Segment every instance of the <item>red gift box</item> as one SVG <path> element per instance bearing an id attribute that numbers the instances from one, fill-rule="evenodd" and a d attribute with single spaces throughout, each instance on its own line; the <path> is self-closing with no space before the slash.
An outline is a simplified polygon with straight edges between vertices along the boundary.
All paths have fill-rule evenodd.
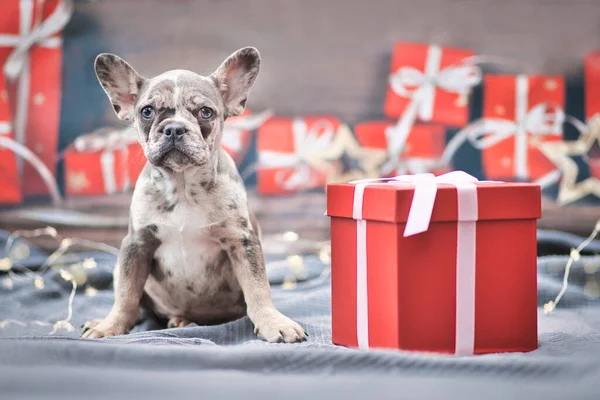
<path id="1" fill-rule="evenodd" d="M 104 149 L 93 151 L 77 151 L 73 145 L 65 151 L 64 156 L 66 191 L 67 196 L 96 195 L 103 195 L 116 193 L 126 190 L 129 186 L 128 153 L 127 147 L 124 151 L 119 149 L 109 150 Z"/>
<path id="2" fill-rule="evenodd" d="M 0 145 L 0 168 L 2 172 L 0 175 L 0 204 L 15 204 L 22 202 L 22 195 L 16 158 L 14 153 L 10 150 Z M 12 126 L 10 122 L 9 108 L 6 95 L 1 95 L 5 92 L 4 80 L 2 75 L 0 75 L 0 136 L 13 138 L 12 131 Z"/>
<path id="3" fill-rule="evenodd" d="M 15 138 L 36 154 L 54 175 L 56 170 L 61 94 L 61 78 L 62 56 L 60 32 L 71 16 L 73 9 L 72 0 L 48 0 L 42 1 L 20 0 L 3 0 L 0 16 L 0 65 L 4 65 L 7 79 L 10 86 L 8 91 L 11 107 Z M 34 167 L 28 164 L 22 164 L 22 190 L 25 195 L 33 195 L 48 194 L 48 188 Z"/>
<path id="4" fill-rule="evenodd" d="M 508 180 L 514 178 L 525 181 L 533 181 L 549 174 L 556 170 L 556 166 L 534 145 L 530 143 L 530 137 L 535 136 L 541 141 L 562 141 L 564 114 L 565 83 L 562 76 L 486 75 L 485 83 L 483 118 L 491 123 L 486 125 L 487 131 L 481 142 L 483 168 L 487 178 Z"/>
<path id="5" fill-rule="evenodd" d="M 389 80 L 384 108 L 385 114 L 389 117 L 399 117 L 408 112 L 415 112 L 419 119 L 426 122 L 433 122 L 453 126 L 464 126 L 468 121 L 468 97 L 473 86 L 479 83 L 481 75 L 478 68 L 468 60 L 475 55 L 471 50 L 443 47 L 433 45 L 405 42 L 399 42 L 394 46 L 391 62 L 391 75 Z M 411 102 L 415 109 L 411 110 Z"/>
<path id="6" fill-rule="evenodd" d="M 327 172 L 312 165 L 310 161 L 311 153 L 325 151 L 330 147 L 336 132 L 341 124 L 335 117 L 322 116 L 290 119 L 284 118 L 272 118 L 258 129 L 257 143 L 258 159 L 257 184 L 258 192 L 264 194 L 275 194 L 288 193 L 303 190 L 324 187 L 327 179 Z"/>
<path id="7" fill-rule="evenodd" d="M 584 75 L 585 97 L 585 112 L 586 120 L 590 120 L 595 114 L 600 113 L 600 52 L 594 52 L 586 55 L 584 59 Z"/>
<path id="8" fill-rule="evenodd" d="M 375 121 L 356 124 L 354 129 L 358 142 L 363 146 L 369 148 L 386 149 L 390 162 L 383 166 L 383 174 L 387 176 L 391 174 L 395 175 L 421 173 L 439 170 L 439 161 L 444 151 L 445 143 L 445 129 L 442 125 L 430 124 L 421 124 L 412 126 L 406 140 L 396 140 L 396 125 L 386 121 Z"/>
<path id="9" fill-rule="evenodd" d="M 541 194 L 539 185 L 523 183 L 480 182 L 465 173 L 457 171 L 434 178 L 431 174 L 414 175 L 402 181 L 380 182 L 367 181 L 356 184 L 330 184 L 327 188 L 327 214 L 331 217 L 332 275 L 332 342 L 339 345 L 362 348 L 392 348 L 413 351 L 441 352 L 464 355 L 516 351 L 530 351 L 537 348 L 537 275 L 536 221 L 541 215 Z"/>

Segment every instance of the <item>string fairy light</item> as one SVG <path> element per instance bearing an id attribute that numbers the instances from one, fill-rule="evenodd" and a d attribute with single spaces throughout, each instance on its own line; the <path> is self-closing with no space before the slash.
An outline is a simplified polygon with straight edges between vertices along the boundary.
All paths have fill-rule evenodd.
<path id="1" fill-rule="evenodd" d="M 53 226 L 48 227 L 31 230 L 18 230 L 9 235 L 4 250 L 5 257 L 0 260 L 0 272 L 6 272 L 8 276 L 3 278 L 1 286 L 8 290 L 12 290 L 14 286 L 14 281 L 19 281 L 25 279 L 31 279 L 35 288 L 42 291 L 45 287 L 44 274 L 58 264 L 62 266 L 65 263 L 58 263 L 67 251 L 74 246 L 78 246 L 101 251 L 118 256 L 118 248 L 102 243 L 80 238 L 62 238 Z M 13 319 L 0 320 L 0 328 L 4 328 L 10 325 L 16 325 L 24 327 L 31 325 L 53 327 L 48 335 L 52 335 L 61 330 L 72 332 L 74 328 L 71 323 L 73 316 L 73 306 L 76 293 L 79 286 L 85 284 L 87 280 L 86 270 L 97 268 L 97 263 L 92 257 L 87 257 L 83 261 L 70 265 L 69 269 L 62 267 L 59 271 L 60 277 L 71 284 L 71 290 L 67 304 L 67 317 L 52 323 L 38 320 L 24 321 Z M 49 236 L 60 241 L 58 248 L 44 260 L 37 272 L 18 264 L 19 260 L 27 258 L 31 252 L 28 245 L 22 242 L 16 242 L 20 238 L 31 238 Z M 88 286 L 83 294 L 90 297 L 97 295 L 97 289 Z M 17 274 L 15 270 L 23 272 L 25 276 Z M 20 246 L 20 250 L 15 251 L 16 246 Z"/>
<path id="2" fill-rule="evenodd" d="M 568 280 L 572 263 L 580 260 L 581 256 L 580 252 L 592 242 L 597 236 L 600 231 L 600 218 L 596 223 L 594 229 L 590 235 L 576 248 L 571 249 L 567 263 L 566 263 L 561 290 L 560 291 L 554 300 L 552 300 L 544 304 L 544 313 L 549 313 L 553 312 L 568 288 Z"/>
<path id="3" fill-rule="evenodd" d="M 62 238 L 53 226 L 31 230 L 19 230 L 12 233 L 8 238 L 4 249 L 5 257 L 0 260 L 0 272 L 5 272 L 8 276 L 2 279 L 0 286 L 8 290 L 13 290 L 14 282 L 30 279 L 37 290 L 41 290 L 45 288 L 44 274 L 55 267 L 60 266 L 58 273 L 63 280 L 71 284 L 71 289 L 67 304 L 67 313 L 66 317 L 53 323 L 44 321 L 34 320 L 25 321 L 13 319 L 0 320 L 0 329 L 13 325 L 26 327 L 30 325 L 48 327 L 52 328 L 48 335 L 53 335 L 62 330 L 69 332 L 75 331 L 71 323 L 73 316 L 73 307 L 77 289 L 88 281 L 86 270 L 96 269 L 97 263 L 94 258 L 89 257 L 72 264 L 67 268 L 61 259 L 72 247 L 77 246 L 98 250 L 118 256 L 119 250 L 112 246 L 102 243 L 76 237 Z M 305 240 L 310 249 L 302 255 L 289 251 L 285 260 L 270 262 L 267 267 L 273 268 L 284 264 L 291 273 L 284 277 L 283 288 L 291 291 L 296 288 L 298 280 L 304 280 L 308 276 L 304 263 L 304 257 L 308 254 L 315 254 L 326 266 L 317 278 L 312 280 L 310 286 L 318 285 L 328 278 L 330 272 L 331 246 L 329 241 L 315 241 L 302 239 L 297 232 L 289 231 L 274 235 L 279 241 L 290 244 Z M 45 259 L 37 272 L 18 263 L 24 254 L 30 255 L 29 245 L 16 240 L 20 238 L 34 238 L 48 235 L 59 242 L 58 248 Z M 88 284 L 84 291 L 85 296 L 92 297 L 97 295 L 98 290 Z M 14 249 L 16 245 L 27 246 L 27 251 L 22 250 L 15 253 Z M 24 273 L 18 275 L 15 271 Z"/>

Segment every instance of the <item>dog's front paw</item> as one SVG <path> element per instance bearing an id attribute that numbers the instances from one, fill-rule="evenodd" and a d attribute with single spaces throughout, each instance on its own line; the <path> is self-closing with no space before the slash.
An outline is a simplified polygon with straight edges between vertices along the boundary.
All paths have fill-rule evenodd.
<path id="1" fill-rule="evenodd" d="M 283 342 L 290 343 L 305 341 L 307 335 L 303 328 L 297 323 L 288 317 L 276 310 L 273 310 L 262 314 L 255 322 L 255 327 L 254 331 L 257 335 L 259 337 L 271 343 Z"/>
<path id="2" fill-rule="evenodd" d="M 127 333 L 128 329 L 122 324 L 118 324 L 112 323 L 107 318 L 103 320 L 99 319 L 89 321 L 84 324 L 82 328 L 82 338 L 88 339 L 101 338 L 111 336 L 115 336 Z"/>

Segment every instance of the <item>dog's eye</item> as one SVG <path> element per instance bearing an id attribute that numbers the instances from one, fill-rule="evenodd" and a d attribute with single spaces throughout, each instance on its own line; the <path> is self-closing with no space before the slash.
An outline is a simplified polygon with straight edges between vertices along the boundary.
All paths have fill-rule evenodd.
<path id="1" fill-rule="evenodd" d="M 213 115 L 213 111 L 211 108 L 207 107 L 202 107 L 200 110 L 200 116 L 204 119 L 210 119 Z"/>
<path id="2" fill-rule="evenodd" d="M 148 120 L 154 117 L 155 112 L 153 108 L 150 106 L 146 106 L 141 110 L 141 114 L 142 118 Z"/>

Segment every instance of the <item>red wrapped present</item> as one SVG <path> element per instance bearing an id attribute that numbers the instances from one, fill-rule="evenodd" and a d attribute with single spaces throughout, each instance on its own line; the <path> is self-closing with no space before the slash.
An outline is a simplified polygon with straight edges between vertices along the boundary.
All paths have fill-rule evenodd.
<path id="1" fill-rule="evenodd" d="M 562 140 L 563 123 L 565 122 L 564 108 L 565 88 L 564 79 L 560 76 L 486 75 L 485 83 L 483 118 L 485 122 L 481 127 L 484 134 L 472 142 L 482 150 L 482 161 L 484 171 L 488 179 L 516 179 L 524 181 L 533 181 L 553 173 L 556 169 L 555 165 L 542 154 L 537 147 L 531 144 L 530 138 L 534 136 L 541 141 L 557 141 Z"/>
<path id="2" fill-rule="evenodd" d="M 15 154 L 10 150 L 4 147 L 0 143 L 0 169 L 2 172 L 0 175 L 0 204 L 15 204 L 22 202 L 22 195 L 19 176 Z M 1 95 L 5 92 L 4 79 L 0 74 L 0 136 L 5 137 L 12 138 L 12 126 L 10 122 L 9 108 L 6 95 Z"/>
<path id="3" fill-rule="evenodd" d="M 332 342 L 339 345 L 362 348 L 392 348 L 413 351 L 438 352 L 465 355 L 499 352 L 514 352 L 530 351 L 537 348 L 537 274 L 536 221 L 541 215 L 541 193 L 539 185 L 524 183 L 481 182 L 461 170 L 435 177 L 431 174 L 408 175 L 389 180 L 364 180 L 349 184 L 330 184 L 327 188 L 327 214 L 331 217 L 332 277 Z"/>
<path id="4" fill-rule="evenodd" d="M 594 115 L 600 113 L 600 51 L 587 54 L 584 59 L 584 73 L 585 95 L 585 112 L 586 120 L 590 120 Z"/>
<path id="5" fill-rule="evenodd" d="M 268 110 L 258 114 L 252 114 L 247 108 L 242 115 L 228 118 L 224 124 L 221 145 L 226 152 L 231 156 L 237 165 L 239 165 L 247 151 L 251 141 L 252 131 L 258 128 L 262 125 L 271 117 L 272 113 Z"/>
<path id="6" fill-rule="evenodd" d="M 303 190 L 324 187 L 327 180 L 327 171 L 317 167 L 312 161 L 311 154 L 326 151 L 332 144 L 334 136 L 340 125 L 339 121 L 333 117 L 324 116 L 289 119 L 285 118 L 272 118 L 259 128 L 257 140 L 258 161 L 257 186 L 259 193 L 266 194 L 288 193 Z"/>
<path id="7" fill-rule="evenodd" d="M 406 42 L 399 42 L 394 46 L 391 62 L 391 70 L 384 108 L 387 117 L 400 117 L 406 114 L 415 114 L 411 118 L 418 117 L 421 121 L 438 123 L 453 126 L 464 126 L 468 121 L 468 100 L 472 87 L 478 84 L 481 79 L 481 73 L 479 69 L 474 63 L 474 53 L 469 50 Z"/>
<path id="8" fill-rule="evenodd" d="M 56 171 L 58 137 L 61 94 L 62 43 L 60 33 L 72 15 L 73 9 L 72 0 L 4 0 L 0 14 L 0 65 L 3 65 L 9 87 L 8 96 L 10 100 L 15 137 L 17 141 L 33 151 L 43 162 L 54 176 Z M 48 194 L 48 187 L 33 166 L 19 163 L 19 168 L 22 172 L 22 190 L 25 195 L 33 195 Z"/>
<path id="9" fill-rule="evenodd" d="M 442 125 L 426 124 L 413 125 L 408 136 L 403 141 L 397 133 L 397 125 L 386 121 L 375 121 L 357 124 L 354 129 L 358 141 L 362 146 L 369 148 L 386 149 L 388 156 L 388 162 L 382 166 L 381 174 L 385 176 L 394 175 L 433 172 L 439 169 L 440 160 L 445 148 L 445 129 Z"/>
<path id="10" fill-rule="evenodd" d="M 112 128 L 101 128 L 96 131 L 79 136 L 74 142 L 64 153 L 66 192 L 68 196 L 87 195 L 105 195 L 124 191 L 130 188 L 132 175 L 137 179 L 130 160 L 137 160 L 139 156 L 136 152 L 136 158 L 130 157 L 131 152 L 141 151 L 133 130 L 128 129 L 122 130 L 116 130 Z M 142 155 L 142 160 L 146 158 Z"/>

